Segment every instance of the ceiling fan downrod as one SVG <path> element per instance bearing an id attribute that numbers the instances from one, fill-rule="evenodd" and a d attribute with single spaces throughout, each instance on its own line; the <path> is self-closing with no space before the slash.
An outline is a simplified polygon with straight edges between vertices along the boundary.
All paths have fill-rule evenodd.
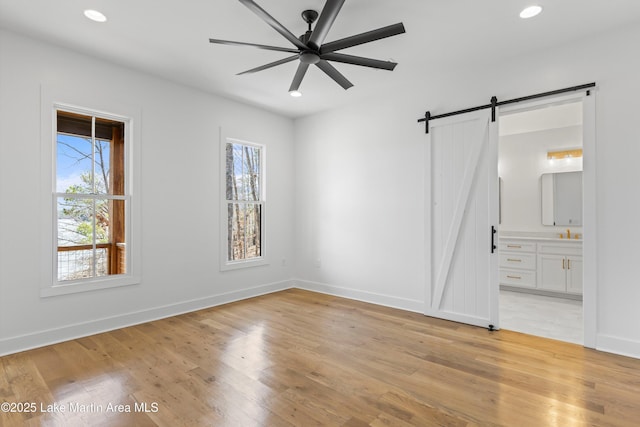
<path id="1" fill-rule="evenodd" d="M 301 13 L 302 19 L 308 24 L 308 28 L 307 32 L 299 37 L 300 41 L 306 45 L 307 45 L 310 38 L 313 32 L 312 28 L 312 24 L 316 21 L 319 15 L 317 11 L 313 10 L 306 10 Z M 311 65 L 317 64 L 320 60 L 319 52 L 310 49 L 301 51 L 299 55 L 299 59 L 302 63 L 306 64 Z"/>
<path id="2" fill-rule="evenodd" d="M 312 24 L 316 21 L 319 15 L 317 11 L 313 10 L 304 10 L 301 15 L 303 19 L 308 25 L 308 29 L 305 34 L 301 35 L 299 39 L 303 44 L 307 45 L 310 38 L 313 32 L 312 28 Z"/>

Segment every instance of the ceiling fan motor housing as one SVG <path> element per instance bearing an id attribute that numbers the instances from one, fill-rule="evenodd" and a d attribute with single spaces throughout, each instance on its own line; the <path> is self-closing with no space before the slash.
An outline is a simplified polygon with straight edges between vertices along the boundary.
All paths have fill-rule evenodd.
<path id="1" fill-rule="evenodd" d="M 303 44 L 308 45 L 308 42 L 313 32 L 310 30 L 307 31 L 307 32 L 299 37 L 299 39 Z"/>
<path id="2" fill-rule="evenodd" d="M 320 57 L 319 57 L 318 53 L 308 50 L 309 51 L 304 51 L 300 53 L 299 58 L 302 63 L 311 65 L 316 64 L 320 61 Z"/>

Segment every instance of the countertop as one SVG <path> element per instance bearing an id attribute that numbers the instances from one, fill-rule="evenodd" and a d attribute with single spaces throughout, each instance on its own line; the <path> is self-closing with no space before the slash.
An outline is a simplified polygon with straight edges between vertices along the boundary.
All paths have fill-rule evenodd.
<path id="1" fill-rule="evenodd" d="M 561 233 L 520 233 L 514 234 L 508 233 L 510 234 L 500 234 L 499 237 L 501 239 L 519 239 L 539 241 L 560 242 L 578 243 L 582 243 L 582 234 L 579 232 L 580 238 L 576 239 L 572 236 L 571 240 L 566 238 L 560 238 L 559 235 Z"/>

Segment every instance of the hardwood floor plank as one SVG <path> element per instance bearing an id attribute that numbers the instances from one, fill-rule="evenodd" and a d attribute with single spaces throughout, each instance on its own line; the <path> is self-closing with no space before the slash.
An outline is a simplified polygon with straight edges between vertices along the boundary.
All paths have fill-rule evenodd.
<path id="1" fill-rule="evenodd" d="M 392 411 L 386 411 L 400 419 L 408 421 L 415 425 L 428 426 L 440 426 L 463 427 L 467 426 L 468 422 L 445 412 L 441 409 L 431 407 L 400 391 L 392 391 L 381 397 L 381 401 L 386 403 L 390 408 L 396 408 Z M 402 411 L 407 416 L 399 416 L 398 411 Z"/>
<path id="2" fill-rule="evenodd" d="M 589 350 L 576 345 L 505 331 L 493 332 L 404 311 L 296 289 L 281 292 L 96 335 L 0 358 L 0 401 L 65 406 L 67 412 L 0 412 L 0 426 L 230 426 L 452 426 L 540 426 L 553 425 L 636 426 L 640 415 L 640 360 Z M 129 411 L 107 411 L 107 407 L 129 408 Z"/>

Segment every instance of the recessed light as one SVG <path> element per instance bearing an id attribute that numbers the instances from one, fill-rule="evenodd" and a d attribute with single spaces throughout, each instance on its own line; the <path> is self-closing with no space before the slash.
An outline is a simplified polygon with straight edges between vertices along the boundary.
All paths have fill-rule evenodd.
<path id="1" fill-rule="evenodd" d="M 100 12 L 98 11 L 89 9 L 84 11 L 84 15 L 89 19 L 90 19 L 96 22 L 106 22 L 107 20 L 106 16 Z"/>
<path id="2" fill-rule="evenodd" d="M 522 10 L 519 16 L 523 19 L 526 19 L 534 17 L 541 13 L 542 9 L 542 7 L 538 5 L 534 5 L 526 8 Z"/>
<path id="3" fill-rule="evenodd" d="M 295 90 L 289 92 L 290 96 L 295 97 L 301 97 L 302 95 L 303 94 L 299 91 Z"/>

